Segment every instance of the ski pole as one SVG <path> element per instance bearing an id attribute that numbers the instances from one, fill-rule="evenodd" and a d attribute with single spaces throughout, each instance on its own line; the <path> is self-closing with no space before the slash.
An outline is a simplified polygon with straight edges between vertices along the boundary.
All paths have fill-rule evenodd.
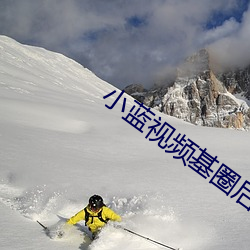
<path id="1" fill-rule="evenodd" d="M 144 236 L 130 230 L 125 228 L 121 228 L 124 230 L 130 233 L 145 239 L 152 242 L 162 246 L 168 248 L 172 250 L 181 250 L 178 248 L 174 248 L 166 245 L 162 243 L 156 241 Z"/>
<path id="2" fill-rule="evenodd" d="M 43 227 L 45 229 L 43 230 L 48 230 L 48 228 L 42 224 L 42 223 L 37 220 L 37 223 Z"/>

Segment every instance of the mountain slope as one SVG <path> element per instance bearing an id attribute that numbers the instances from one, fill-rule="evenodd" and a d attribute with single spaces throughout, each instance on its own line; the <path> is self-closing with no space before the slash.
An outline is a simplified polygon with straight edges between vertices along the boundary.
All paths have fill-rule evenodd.
<path id="1" fill-rule="evenodd" d="M 248 249 L 250 244 L 248 232 L 249 213 L 243 206 L 236 202 L 238 197 L 231 198 L 210 183 L 212 172 L 209 178 L 205 179 L 189 167 L 184 165 L 182 159 L 172 158 L 179 154 L 167 153 L 158 145 L 157 135 L 153 132 L 147 139 L 148 126 L 154 124 L 153 120 L 165 122 L 176 129 L 174 138 L 178 138 L 178 134 L 184 135 L 213 156 L 218 156 L 219 163 L 213 166 L 213 175 L 223 162 L 242 176 L 235 188 L 235 193 L 246 180 L 250 180 L 248 151 L 250 136 L 248 132 L 205 128 L 191 125 L 153 110 L 155 115 L 151 121 L 145 125 L 143 134 L 121 118 L 127 116 L 135 103 L 132 98 L 124 94 L 112 110 L 104 105 L 112 105 L 121 92 L 102 80 L 80 65 L 61 55 L 39 48 L 24 46 L 9 38 L 0 36 L 0 43 L 0 174 L 0 210 L 2 215 L 0 245 L 5 249 L 132 249 L 161 249 L 160 247 L 108 225 L 103 231 L 98 240 L 91 245 L 83 234 L 82 227 L 73 227 L 62 240 L 50 240 L 42 231 L 41 227 L 36 222 L 37 218 L 48 226 L 52 226 L 59 220 L 57 214 L 67 218 L 82 209 L 87 203 L 89 196 L 95 193 L 102 195 L 107 205 L 123 216 L 122 225 L 136 232 L 171 246 L 180 247 L 186 250 L 211 250 L 216 248 L 221 250 Z M 117 92 L 103 100 L 103 97 L 115 90 Z M 122 111 L 124 97 L 126 100 L 125 112 Z M 201 152 L 197 149 L 195 156 Z M 241 202 L 249 203 L 247 199 Z M 11 235 L 15 239 L 10 241 Z"/>

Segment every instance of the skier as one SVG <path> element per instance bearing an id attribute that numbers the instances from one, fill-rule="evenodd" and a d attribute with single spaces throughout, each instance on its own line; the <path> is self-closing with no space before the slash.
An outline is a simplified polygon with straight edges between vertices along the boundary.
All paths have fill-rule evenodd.
<path id="1" fill-rule="evenodd" d="M 121 217 L 112 210 L 110 208 L 106 207 L 101 196 L 97 195 L 94 195 L 89 198 L 89 203 L 86 207 L 70 218 L 67 222 L 67 224 L 71 225 L 75 224 L 81 220 L 85 220 L 85 224 L 89 229 L 92 233 L 92 238 L 94 239 L 97 235 L 102 227 L 104 227 L 106 223 L 110 220 L 119 222 L 121 221 Z"/>

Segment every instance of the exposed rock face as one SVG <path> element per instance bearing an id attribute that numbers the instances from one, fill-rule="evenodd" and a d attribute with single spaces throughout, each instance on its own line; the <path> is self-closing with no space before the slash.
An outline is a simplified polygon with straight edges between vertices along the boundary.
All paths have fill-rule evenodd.
<path id="1" fill-rule="evenodd" d="M 128 86 L 123 90 L 126 92 L 126 93 L 132 96 L 136 99 L 141 102 L 143 102 L 144 98 L 144 93 L 148 90 L 144 89 L 143 85 L 139 84 L 132 84 Z"/>
<path id="2" fill-rule="evenodd" d="M 230 93 L 235 94 L 240 93 L 249 100 L 250 100 L 250 66 L 249 66 L 244 69 L 240 69 L 232 70 L 225 72 L 221 74 L 218 74 L 218 79 L 223 82 Z"/>
<path id="3" fill-rule="evenodd" d="M 138 84 L 132 84 L 128 86 L 124 89 L 127 94 L 132 95 L 132 94 L 144 92 L 145 90 L 143 86 L 144 85 Z"/>
<path id="4" fill-rule="evenodd" d="M 250 92 L 249 88 L 250 82 L 250 67 L 244 71 L 229 72 L 216 76 L 211 69 L 208 50 L 203 49 L 196 54 L 190 57 L 178 68 L 176 80 L 170 87 L 164 86 L 152 89 L 148 91 L 142 88 L 137 88 L 136 92 L 130 94 L 140 101 L 147 105 L 167 114 L 179 118 L 197 125 L 230 128 L 245 129 L 250 127 L 250 109 L 245 101 L 237 99 L 233 94 L 238 93 L 244 93 L 245 98 L 250 96 Z"/>

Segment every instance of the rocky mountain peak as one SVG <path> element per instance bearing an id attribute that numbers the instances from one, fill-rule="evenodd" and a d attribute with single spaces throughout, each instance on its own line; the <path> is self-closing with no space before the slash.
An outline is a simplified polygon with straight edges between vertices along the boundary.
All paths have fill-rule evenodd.
<path id="1" fill-rule="evenodd" d="M 209 54 L 207 50 L 205 49 L 201 49 L 201 50 L 189 57 L 177 68 L 177 77 L 193 77 L 199 75 L 206 74 L 206 72 L 210 70 L 210 65 Z"/>
<path id="2" fill-rule="evenodd" d="M 189 57 L 178 67 L 175 81 L 170 85 L 155 87 L 148 91 L 140 87 L 140 92 L 137 85 L 137 92 L 129 91 L 132 96 L 145 104 L 169 115 L 179 118 L 197 125 L 229 128 L 246 129 L 250 127 L 250 109 L 245 101 L 237 98 L 232 94 L 239 93 L 243 93 L 247 96 L 250 79 L 250 66 L 249 71 L 243 70 L 239 72 L 228 72 L 220 74 L 215 74 L 212 68 L 209 51 L 204 48 L 193 55 Z M 130 90 L 132 89 L 130 85 Z"/>

